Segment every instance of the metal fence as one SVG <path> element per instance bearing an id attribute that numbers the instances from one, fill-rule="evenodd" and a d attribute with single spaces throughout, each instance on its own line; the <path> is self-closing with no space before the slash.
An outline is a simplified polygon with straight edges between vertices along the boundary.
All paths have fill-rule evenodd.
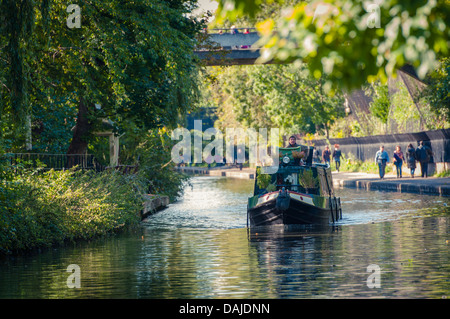
<path id="1" fill-rule="evenodd" d="M 94 155 L 86 154 L 56 154 L 34 153 L 7 153 L 2 156 L 12 165 L 24 164 L 26 166 L 38 167 L 41 166 L 45 169 L 49 169 L 62 170 L 76 167 L 80 169 L 93 169 L 99 171 L 105 168 L 95 159 Z"/>

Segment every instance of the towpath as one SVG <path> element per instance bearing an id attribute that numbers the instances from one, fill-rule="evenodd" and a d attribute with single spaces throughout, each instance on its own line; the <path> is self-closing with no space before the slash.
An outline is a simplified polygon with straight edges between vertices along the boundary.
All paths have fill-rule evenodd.
<path id="1" fill-rule="evenodd" d="M 394 191 L 406 193 L 413 193 L 446 196 L 450 196 L 450 177 L 444 177 L 440 178 L 434 177 L 423 178 L 419 176 L 412 178 L 408 177 L 398 178 L 396 176 L 387 174 L 382 180 L 377 174 L 372 174 L 353 172 L 332 172 L 334 187 L 344 187 L 357 188 L 369 190 L 375 190 Z"/>
<path id="2" fill-rule="evenodd" d="M 389 173 L 381 180 L 377 174 L 362 173 L 360 172 L 342 172 L 332 171 L 333 183 L 335 187 L 345 187 L 371 190 L 394 191 L 398 192 L 424 194 L 442 196 L 450 196 L 450 177 L 444 177 L 440 178 L 434 177 L 423 178 L 419 176 L 412 178 L 406 176 L 402 178 L 396 178 L 396 176 Z M 255 179 L 255 170 L 250 168 L 243 168 L 242 170 L 233 167 L 215 168 L 209 169 L 205 167 L 181 167 L 176 168 L 187 173 L 214 176 L 220 176 L 234 178 Z"/>

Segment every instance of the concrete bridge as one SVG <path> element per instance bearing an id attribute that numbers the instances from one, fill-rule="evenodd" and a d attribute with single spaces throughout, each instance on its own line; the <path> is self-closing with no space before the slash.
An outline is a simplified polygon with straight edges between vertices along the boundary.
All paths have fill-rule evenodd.
<path id="1" fill-rule="evenodd" d="M 248 65 L 255 64 L 256 59 L 260 56 L 260 51 L 256 44 L 260 37 L 254 29 L 236 29 L 219 30 L 211 30 L 204 44 L 203 44 L 194 52 L 198 57 L 206 61 L 207 66 L 228 65 Z"/>

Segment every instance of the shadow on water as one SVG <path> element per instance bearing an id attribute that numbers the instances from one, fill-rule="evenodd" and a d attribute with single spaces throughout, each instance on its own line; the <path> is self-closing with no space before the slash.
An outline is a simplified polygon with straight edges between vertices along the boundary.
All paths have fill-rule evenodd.
<path id="1" fill-rule="evenodd" d="M 306 237 L 322 235 L 327 235 L 338 234 L 340 226 L 332 225 L 275 225 L 273 226 L 260 226 L 249 228 L 247 229 L 248 237 L 249 241 L 279 240 L 292 240 L 303 239 Z"/>

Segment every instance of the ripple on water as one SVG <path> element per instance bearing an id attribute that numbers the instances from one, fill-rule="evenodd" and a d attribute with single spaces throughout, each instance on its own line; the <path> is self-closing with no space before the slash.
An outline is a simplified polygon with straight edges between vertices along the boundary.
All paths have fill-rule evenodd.
<path id="1" fill-rule="evenodd" d="M 450 272 L 450 216 L 443 209 L 449 200 L 437 197 L 343 189 L 335 190 L 342 199 L 344 219 L 334 226 L 285 226 L 246 228 L 246 211 L 247 197 L 252 191 L 254 181 L 206 177 L 192 179 L 193 188 L 187 188 L 182 199 L 168 208 L 146 219 L 139 230 L 105 239 L 50 250 L 36 255 L 19 257 L 0 262 L 0 298 L 355 298 L 441 298 L 450 295 L 448 276 Z M 81 270 L 81 289 L 67 289 L 67 268 L 69 264 L 78 264 Z M 367 267 L 372 264 L 380 265 L 381 272 L 381 289 L 370 289 L 367 285 Z"/>

